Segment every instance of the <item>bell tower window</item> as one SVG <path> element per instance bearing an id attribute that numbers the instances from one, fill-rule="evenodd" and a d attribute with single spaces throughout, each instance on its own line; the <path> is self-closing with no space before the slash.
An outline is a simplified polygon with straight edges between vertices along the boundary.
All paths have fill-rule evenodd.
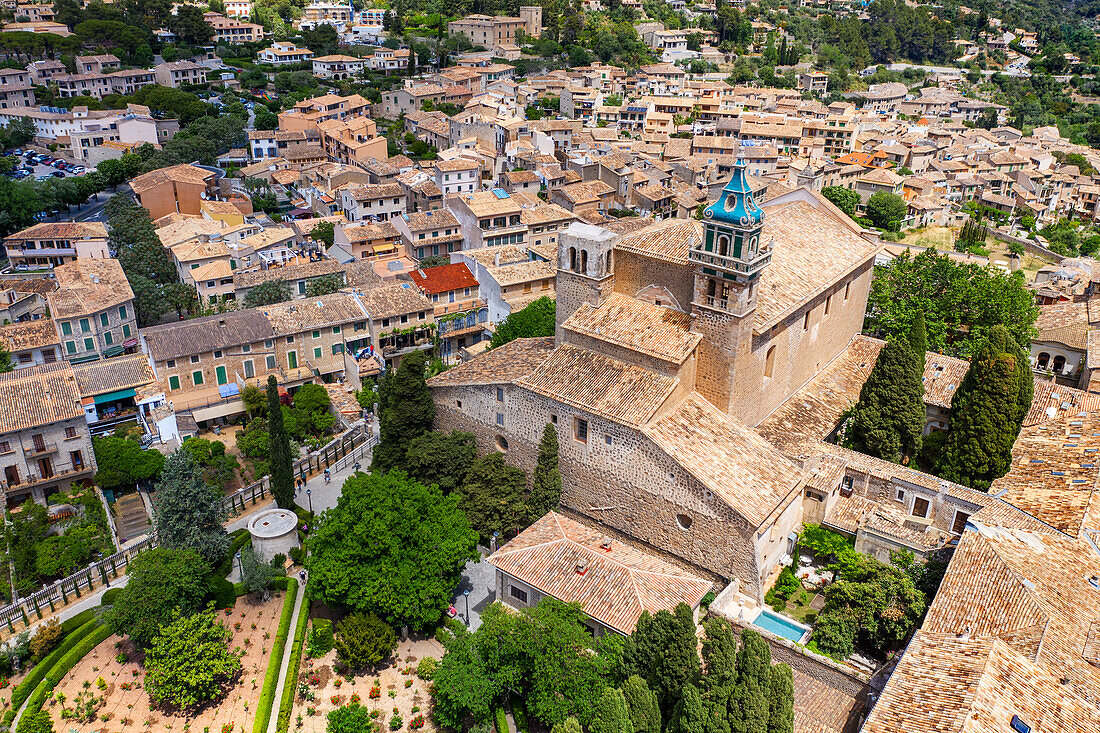
<path id="1" fill-rule="evenodd" d="M 575 247 L 570 247 L 568 251 L 569 251 L 569 268 L 572 272 L 577 270 L 577 251 Z"/>
<path id="2" fill-rule="evenodd" d="M 768 349 L 766 353 L 765 361 L 764 378 L 770 378 L 773 376 L 776 346 L 772 345 Z"/>
<path id="3" fill-rule="evenodd" d="M 724 234 L 718 237 L 718 251 L 719 255 L 724 257 L 729 255 L 729 248 L 730 238 Z"/>
<path id="4" fill-rule="evenodd" d="M 580 267 L 579 272 L 582 274 L 587 274 L 588 264 L 588 254 L 587 250 L 582 249 L 580 252 Z"/>

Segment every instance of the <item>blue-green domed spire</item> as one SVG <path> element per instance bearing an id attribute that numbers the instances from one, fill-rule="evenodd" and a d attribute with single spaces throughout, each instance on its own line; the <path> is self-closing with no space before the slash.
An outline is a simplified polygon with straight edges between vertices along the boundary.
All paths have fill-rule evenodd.
<path id="1" fill-rule="evenodd" d="M 745 162 L 739 158 L 734 167 L 733 176 L 720 195 L 717 201 L 704 210 L 704 216 L 707 220 L 724 223 L 730 226 L 745 229 L 757 228 L 763 223 L 764 212 L 755 202 L 751 188 L 748 183 Z"/>

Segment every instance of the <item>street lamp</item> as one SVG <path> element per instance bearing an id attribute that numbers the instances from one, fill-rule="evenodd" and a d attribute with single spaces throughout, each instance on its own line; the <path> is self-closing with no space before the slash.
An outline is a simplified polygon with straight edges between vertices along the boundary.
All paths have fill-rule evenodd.
<path id="1" fill-rule="evenodd" d="M 235 555 L 237 561 L 240 581 L 243 582 L 243 573 L 242 554 L 239 550 Z"/>
<path id="2" fill-rule="evenodd" d="M 465 621 L 468 628 L 470 625 L 469 602 L 470 589 L 463 590 L 463 595 L 465 599 L 465 604 L 466 610 Z"/>
<path id="3" fill-rule="evenodd" d="M 313 515 L 311 493 L 311 488 L 307 487 L 306 491 L 307 497 L 309 504 L 309 508 L 311 519 Z"/>

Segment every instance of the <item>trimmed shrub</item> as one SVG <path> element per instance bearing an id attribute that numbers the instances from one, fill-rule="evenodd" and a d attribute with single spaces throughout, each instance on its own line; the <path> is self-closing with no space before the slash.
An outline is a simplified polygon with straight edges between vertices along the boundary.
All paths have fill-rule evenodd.
<path id="1" fill-rule="evenodd" d="M 253 733 L 262 733 L 267 730 L 272 712 L 275 690 L 286 644 L 286 640 L 290 630 L 290 624 L 297 593 L 297 583 L 294 579 L 286 578 L 287 591 L 277 633 L 274 642 L 259 701 L 257 705 Z M 289 589 L 293 581 L 293 592 Z"/>
<path id="2" fill-rule="evenodd" d="M 114 604 L 118 597 L 122 592 L 123 588 L 111 588 L 104 592 L 101 601 L 101 606 L 110 606 Z"/>
<path id="3" fill-rule="evenodd" d="M 247 529 L 242 528 L 236 531 L 231 534 L 232 540 L 230 548 L 227 555 L 218 566 L 216 566 L 213 573 L 216 577 L 224 579 L 232 571 L 236 553 L 240 551 L 245 545 L 250 543 L 251 537 Z"/>
<path id="4" fill-rule="evenodd" d="M 494 717 L 497 733 L 508 733 L 509 729 L 507 722 L 506 712 L 501 707 L 497 707 L 494 711 Z"/>
<path id="5" fill-rule="evenodd" d="M 4 715 L 3 726 L 10 727 L 17 711 L 46 676 L 58 660 L 95 629 L 98 623 L 95 619 L 86 622 L 66 637 L 61 644 L 30 670 L 19 685 L 12 690 L 11 707 Z"/>
<path id="6" fill-rule="evenodd" d="M 309 637 L 309 656 L 315 658 L 320 657 L 332 649 L 334 641 L 333 636 L 332 622 L 328 619 L 315 619 L 313 623 L 313 628 Z"/>
<path id="7" fill-rule="evenodd" d="M 75 615 L 61 624 L 63 633 L 69 634 L 83 626 L 89 621 L 97 617 L 97 613 L 95 609 L 88 609 Z"/>
<path id="8" fill-rule="evenodd" d="M 207 594 L 210 601 L 212 601 L 217 609 L 223 609 L 233 604 L 240 593 L 238 593 L 236 587 L 223 577 L 214 577 L 210 582 L 210 586 Z"/>
<path id="9" fill-rule="evenodd" d="M 290 722 L 290 718 L 297 686 L 301 657 L 309 615 L 310 602 L 307 598 L 301 607 L 295 631 L 294 640 L 290 652 L 290 659 L 284 683 L 283 693 L 277 720 L 276 733 L 288 733 Z"/>
<path id="10" fill-rule="evenodd" d="M 29 713 L 36 713 L 41 709 L 48 695 L 74 666 L 97 645 L 111 636 L 112 632 L 109 626 L 95 622 L 94 630 L 84 636 L 57 661 L 27 699 L 24 717 Z"/>
<path id="11" fill-rule="evenodd" d="M 426 681 L 430 681 L 439 665 L 439 661 L 433 657 L 424 657 L 419 662 L 416 669 L 416 673 L 419 679 Z"/>

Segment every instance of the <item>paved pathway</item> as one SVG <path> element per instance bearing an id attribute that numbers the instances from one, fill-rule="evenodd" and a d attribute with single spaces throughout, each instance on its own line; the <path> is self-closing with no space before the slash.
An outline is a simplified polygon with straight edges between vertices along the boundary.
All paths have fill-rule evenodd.
<path id="1" fill-rule="evenodd" d="M 469 614 L 468 625 L 471 630 L 476 630 L 480 625 L 480 613 L 496 600 L 495 591 L 496 577 L 495 568 L 486 559 L 488 554 L 486 548 L 478 548 L 483 554 L 479 561 L 467 563 L 463 571 L 458 585 L 455 590 L 452 602 L 458 613 L 457 619 L 466 622 L 467 608 L 467 599 L 464 595 L 464 591 L 470 590 L 468 600 Z"/>
<path id="2" fill-rule="evenodd" d="M 331 482 L 326 484 L 322 473 L 312 477 L 306 483 L 305 488 L 296 495 L 295 501 L 298 506 L 308 510 L 312 507 L 313 511 L 318 514 L 328 509 L 335 507 L 341 492 L 343 482 L 355 473 L 353 461 L 350 465 L 339 470 L 330 472 Z M 371 451 L 367 448 L 362 457 L 356 459 L 360 465 L 360 469 L 365 472 L 369 470 L 371 459 Z M 377 421 L 373 422 L 373 428 L 377 437 Z M 309 490 L 309 495 L 305 489 Z"/>
<path id="3" fill-rule="evenodd" d="M 305 593 L 305 583 L 300 583 L 288 632 L 288 637 L 285 644 L 283 656 L 276 687 L 272 700 L 272 712 L 269 722 L 268 733 L 274 733 L 277 727 L 286 676 L 291 660 L 291 648 L 293 644 L 293 637 L 298 624 L 299 616 L 302 610 Z"/>

